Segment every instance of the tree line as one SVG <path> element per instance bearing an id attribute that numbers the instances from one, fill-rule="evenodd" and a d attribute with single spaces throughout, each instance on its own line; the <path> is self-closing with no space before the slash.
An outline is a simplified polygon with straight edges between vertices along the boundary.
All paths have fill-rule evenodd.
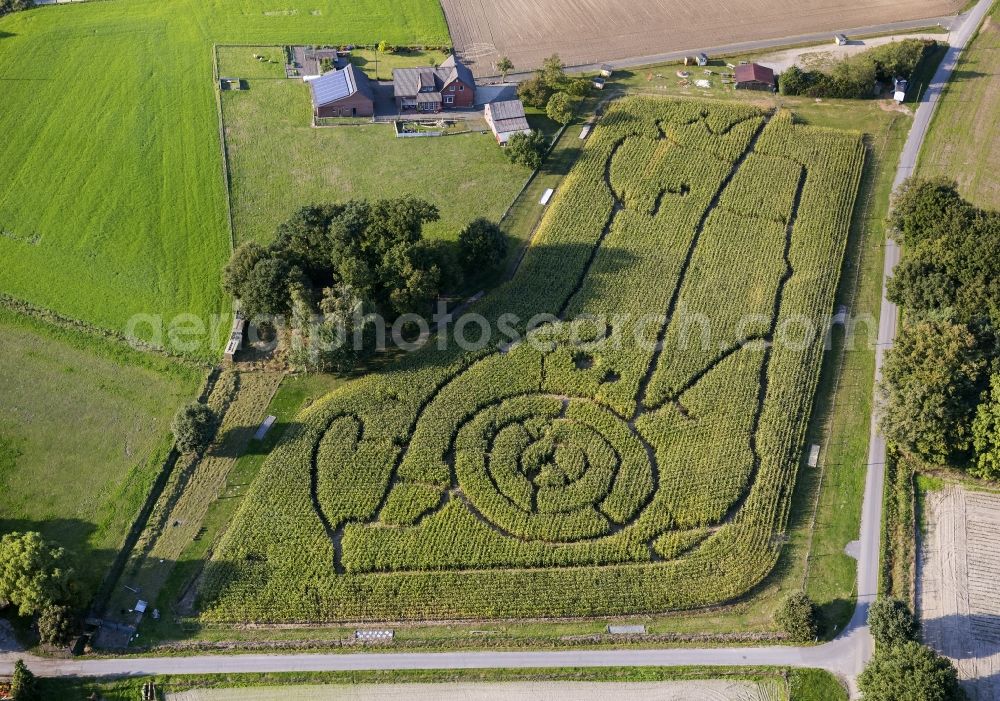
<path id="1" fill-rule="evenodd" d="M 887 287 L 888 298 L 903 308 L 903 318 L 894 347 L 886 354 L 881 391 L 883 401 L 881 427 L 888 440 L 905 455 L 930 465 L 960 467 L 977 478 L 1000 479 L 1000 212 L 981 210 L 961 197 L 954 182 L 943 179 L 906 181 L 898 194 L 890 220 L 892 235 L 904 248 L 904 255 Z"/>
<path id="2" fill-rule="evenodd" d="M 14 12 L 29 9 L 35 6 L 34 0 L 0 0 L 0 16 Z"/>
<path id="3" fill-rule="evenodd" d="M 895 77 L 909 79 L 917 67 L 936 46 L 936 42 L 917 39 L 910 39 L 897 42 L 891 42 L 865 51 L 837 62 L 827 71 L 801 69 L 797 66 L 791 66 L 779 75 L 779 90 L 781 94 L 790 96 L 799 95 L 810 97 L 856 99 L 872 97 L 877 83 L 890 83 Z"/>

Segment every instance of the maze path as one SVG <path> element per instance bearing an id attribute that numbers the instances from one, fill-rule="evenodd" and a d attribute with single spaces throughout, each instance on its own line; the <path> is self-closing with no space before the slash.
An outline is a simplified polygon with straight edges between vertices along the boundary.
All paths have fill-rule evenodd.
<path id="1" fill-rule="evenodd" d="M 494 342 L 477 351 L 426 349 L 403 358 L 397 366 L 351 383 L 310 409 L 271 456 L 223 542 L 206 577 L 207 618 L 217 620 L 376 620 L 390 618 L 595 615 L 687 608 L 729 601 L 761 580 L 778 556 L 805 425 L 817 377 L 821 342 L 775 343 L 786 317 L 829 314 L 864 151 L 858 136 L 797 125 L 784 112 L 769 118 L 750 105 L 628 99 L 610 108 L 588 141 L 512 280 L 472 308 L 490 320 L 514 313 L 522 323 L 545 311 L 550 316 L 525 343 Z M 718 315 L 717 346 L 684 354 L 673 329 L 690 309 Z M 751 312 L 760 320 L 744 338 L 737 321 Z"/>

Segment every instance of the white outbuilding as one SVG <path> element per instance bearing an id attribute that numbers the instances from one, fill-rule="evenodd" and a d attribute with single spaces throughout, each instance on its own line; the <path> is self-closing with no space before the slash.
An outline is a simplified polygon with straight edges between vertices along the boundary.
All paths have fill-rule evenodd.
<path id="1" fill-rule="evenodd" d="M 493 132 L 498 143 L 503 146 L 515 134 L 521 133 L 529 135 L 532 131 L 527 121 L 523 104 L 520 100 L 514 99 L 487 103 L 484 108 L 484 117 Z"/>

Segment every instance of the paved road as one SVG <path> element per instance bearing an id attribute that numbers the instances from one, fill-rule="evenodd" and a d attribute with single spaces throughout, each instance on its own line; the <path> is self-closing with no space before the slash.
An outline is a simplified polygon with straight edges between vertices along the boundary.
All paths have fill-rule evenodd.
<path id="1" fill-rule="evenodd" d="M 842 33 L 848 36 L 866 36 L 895 32 L 904 32 L 916 29 L 938 26 L 948 29 L 955 29 L 963 23 L 967 15 L 963 14 L 887 23 L 860 28 L 853 28 L 771 39 L 741 42 L 706 48 L 704 50 L 709 56 L 730 55 L 751 53 L 803 44 L 828 44 L 833 47 L 832 37 L 837 33 Z M 695 50 L 688 49 L 608 61 L 599 63 L 567 67 L 570 72 L 595 72 L 606 63 L 617 69 L 631 68 L 681 60 L 685 57 L 693 54 Z M 519 72 L 508 74 L 508 81 L 518 81 L 531 77 L 533 72 Z M 481 76 L 488 81 L 490 76 Z"/>
<path id="2" fill-rule="evenodd" d="M 721 665 L 774 665 L 824 668 L 852 682 L 871 654 L 871 641 L 866 622 L 868 606 L 877 594 L 885 453 L 885 444 L 873 417 L 862 519 L 858 571 L 858 604 L 849 625 L 837 639 L 824 645 L 809 647 L 779 647 L 641 650 L 637 649 L 494 652 L 305 654 L 202 655 L 189 657 L 132 657 L 120 659 L 55 660 L 28 657 L 29 666 L 39 674 L 54 676 L 84 676 L 165 674 L 321 671 L 388 669 L 433 669 L 640 666 Z M 968 14 L 959 17 L 951 34 L 951 47 L 919 104 L 902 154 L 895 181 L 897 185 L 912 173 L 940 94 L 956 65 L 960 53 L 992 5 L 993 0 L 981 0 Z M 899 260 L 899 249 L 890 240 L 886 248 L 883 291 L 876 358 L 876 379 L 880 378 L 884 351 L 892 345 L 897 323 L 897 308 L 884 297 L 884 283 Z M 0 653 L 0 673 L 10 669 L 17 653 Z"/>

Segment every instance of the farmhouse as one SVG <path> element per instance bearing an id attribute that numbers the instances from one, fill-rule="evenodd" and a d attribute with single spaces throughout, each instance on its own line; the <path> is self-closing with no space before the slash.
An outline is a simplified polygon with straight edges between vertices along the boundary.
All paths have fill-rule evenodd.
<path id="1" fill-rule="evenodd" d="M 773 91 L 776 85 L 774 73 L 772 69 L 756 63 L 740 64 L 735 69 L 735 88 L 740 89 L 763 90 Z"/>
<path id="2" fill-rule="evenodd" d="M 519 99 L 488 103 L 484 109 L 484 116 L 494 134 L 497 141 L 500 145 L 505 145 L 511 136 L 518 133 L 528 134 L 532 131 L 527 122 L 523 104 Z"/>
<path id="3" fill-rule="evenodd" d="M 475 82 L 471 71 L 452 55 L 437 68 L 431 67 L 399 68 L 393 69 L 393 89 L 398 111 L 438 112 L 444 109 L 471 108 L 475 102 Z"/>
<path id="4" fill-rule="evenodd" d="M 374 115 L 374 94 L 368 78 L 363 72 L 352 64 L 349 64 L 342 69 L 331 71 L 309 82 L 314 110 L 314 115 L 319 118 L 328 117 L 368 117 Z"/>

